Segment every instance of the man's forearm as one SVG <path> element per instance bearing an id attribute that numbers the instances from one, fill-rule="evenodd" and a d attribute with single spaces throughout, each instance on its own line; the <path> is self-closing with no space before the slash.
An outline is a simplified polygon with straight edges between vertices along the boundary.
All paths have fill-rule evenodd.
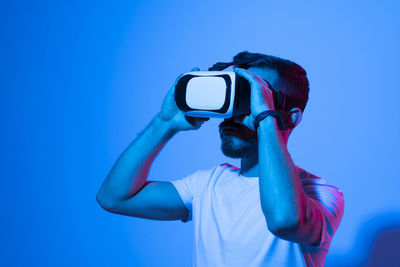
<path id="1" fill-rule="evenodd" d="M 171 124 L 164 121 L 157 115 L 146 128 L 125 150 L 117 160 L 101 187 L 97 195 L 98 202 L 108 203 L 116 201 L 120 201 L 128 199 L 138 192 L 145 183 L 151 166 L 155 158 L 166 143 L 177 132 L 171 125 Z"/>
<path id="2" fill-rule="evenodd" d="M 302 188 L 301 182 L 296 171 L 295 166 L 288 152 L 276 122 L 275 118 L 270 116 L 262 120 L 259 125 L 258 131 L 259 153 L 259 166 L 260 176 L 259 180 L 261 204 L 263 212 L 267 220 L 268 225 L 272 231 L 278 231 L 281 229 L 295 227 L 304 214 L 305 200 L 305 194 Z"/>

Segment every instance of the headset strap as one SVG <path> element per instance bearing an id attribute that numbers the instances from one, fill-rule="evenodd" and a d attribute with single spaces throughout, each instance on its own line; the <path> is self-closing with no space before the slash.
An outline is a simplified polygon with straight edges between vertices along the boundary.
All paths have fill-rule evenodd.
<path id="1" fill-rule="evenodd" d="M 235 65 L 235 63 L 233 62 L 228 62 L 230 63 L 224 62 L 218 62 L 213 65 L 213 66 L 208 69 L 208 71 L 221 71 L 231 66 Z"/>

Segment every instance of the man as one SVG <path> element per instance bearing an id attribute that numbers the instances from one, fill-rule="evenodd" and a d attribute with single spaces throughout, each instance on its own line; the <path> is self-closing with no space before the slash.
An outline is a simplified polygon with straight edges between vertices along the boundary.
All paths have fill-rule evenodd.
<path id="1" fill-rule="evenodd" d="M 162 105 L 161 111 L 135 141 L 131 143 L 116 162 L 98 193 L 97 199 L 101 206 L 110 212 L 148 219 L 194 221 L 195 233 L 195 248 L 193 260 L 193 266 L 322 266 L 329 248 L 331 240 L 342 218 L 344 203 L 341 191 L 320 178 L 307 172 L 294 164 L 287 150 L 287 140 L 293 129 L 300 123 L 308 98 L 308 82 L 305 71 L 298 65 L 288 60 L 256 53 L 242 52 L 234 57 L 234 62 L 248 62 L 233 69 L 238 74 L 249 81 L 251 88 L 251 114 L 224 120 L 220 125 L 221 147 L 224 154 L 229 157 L 241 158 L 241 169 L 236 168 L 228 164 L 221 164 L 209 170 L 199 171 L 185 178 L 169 182 L 146 181 L 152 162 L 167 141 L 180 131 L 198 129 L 207 119 L 186 117 L 177 107 L 174 100 L 174 84 L 166 96 Z M 279 105 L 285 127 L 278 127 L 278 117 L 262 115 L 268 110 L 275 111 Z M 272 90 L 281 91 L 288 95 L 288 100 L 283 105 L 274 101 Z"/>

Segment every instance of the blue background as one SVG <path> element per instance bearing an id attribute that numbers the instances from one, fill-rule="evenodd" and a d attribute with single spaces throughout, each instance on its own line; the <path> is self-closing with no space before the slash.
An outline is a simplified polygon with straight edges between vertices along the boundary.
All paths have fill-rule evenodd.
<path id="1" fill-rule="evenodd" d="M 110 214 L 100 208 L 95 199 L 97 191 L 120 153 L 144 128 L 159 110 L 164 96 L 178 75 L 198 66 L 203 70 L 218 61 L 228 61 L 237 53 L 244 50 L 275 55 L 295 61 L 306 69 L 310 82 L 310 98 L 301 123 L 290 136 L 288 147 L 295 164 L 341 188 L 345 197 L 345 215 L 332 243 L 325 266 L 335 266 L 339 263 L 354 266 L 366 261 L 372 245 L 377 243 L 376 233 L 388 230 L 398 234 L 400 206 L 399 121 L 399 89 L 400 5 L 398 1 L 168 1 L 3 1 L 0 5 L 0 19 L 1 145 L 1 175 L 0 200 L 2 204 L 0 266 L 190 266 L 192 258 L 193 225 L 175 221 L 162 222 Z M 154 163 L 149 178 L 153 180 L 171 180 L 180 178 L 199 169 L 206 169 L 223 162 L 240 163 L 222 156 L 217 129 L 219 119 L 212 119 L 197 131 L 180 133 L 168 143 Z M 394 243 L 383 242 L 383 251 L 390 251 Z"/>

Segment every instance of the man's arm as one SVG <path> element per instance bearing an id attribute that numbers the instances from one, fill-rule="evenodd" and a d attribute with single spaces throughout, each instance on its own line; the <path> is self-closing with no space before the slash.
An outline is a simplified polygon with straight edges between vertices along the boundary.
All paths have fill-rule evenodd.
<path id="1" fill-rule="evenodd" d="M 172 184 L 168 182 L 146 182 L 150 168 L 155 158 L 163 147 L 177 132 L 181 131 L 198 129 L 206 119 L 194 118 L 185 117 L 183 113 L 178 109 L 174 100 L 174 94 L 175 86 L 180 77 L 180 75 L 164 99 L 160 113 L 158 113 L 147 127 L 128 147 L 121 155 L 116 162 L 105 180 L 97 194 L 97 200 L 102 207 L 111 212 L 133 216 L 158 219 L 180 219 L 183 214 L 187 211 L 181 199 Z"/>
<path id="2" fill-rule="evenodd" d="M 279 130 L 275 117 L 269 116 L 260 122 L 258 130 L 259 154 L 259 166 L 260 176 L 259 180 L 261 204 L 270 231 L 281 238 L 296 242 L 314 244 L 318 244 L 321 237 L 322 223 L 322 216 L 317 206 L 308 197 L 305 193 L 293 162 L 288 152 Z"/>
<path id="3" fill-rule="evenodd" d="M 132 197 L 142 188 L 145 183 L 151 166 L 153 161 L 167 141 L 172 138 L 177 131 L 167 121 L 163 121 L 158 114 L 140 135 L 131 143 L 117 160 L 101 187 L 97 195 L 98 202 L 104 207 L 113 207 L 119 202 L 126 201 Z"/>
<path id="4" fill-rule="evenodd" d="M 321 233 L 323 225 L 322 215 L 318 206 L 305 193 L 293 162 L 287 150 L 286 145 L 282 138 L 280 131 L 275 118 L 270 116 L 262 119 L 257 130 L 258 139 L 259 181 L 261 207 L 267 222 L 267 226 L 272 233 L 281 238 L 291 241 L 318 245 L 321 237 Z M 234 71 L 248 80 L 251 86 L 251 114 L 243 119 L 243 123 L 251 129 L 254 129 L 254 119 L 257 115 L 266 110 L 275 110 L 275 108 L 272 91 L 267 83 L 258 75 L 247 70 L 235 67 Z"/>

